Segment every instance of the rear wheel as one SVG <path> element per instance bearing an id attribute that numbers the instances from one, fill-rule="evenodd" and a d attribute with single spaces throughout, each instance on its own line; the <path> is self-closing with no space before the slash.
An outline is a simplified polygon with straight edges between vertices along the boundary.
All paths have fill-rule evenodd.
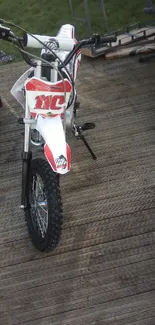
<path id="1" fill-rule="evenodd" d="M 48 162 L 40 158 L 38 158 L 31 161 L 31 167 L 29 185 L 29 207 L 25 211 L 25 215 L 29 233 L 33 244 L 39 251 L 44 251 L 50 248 L 55 248 L 58 244 L 60 239 L 63 219 L 62 212 L 62 205 L 59 184 L 59 175 L 53 172 Z"/>

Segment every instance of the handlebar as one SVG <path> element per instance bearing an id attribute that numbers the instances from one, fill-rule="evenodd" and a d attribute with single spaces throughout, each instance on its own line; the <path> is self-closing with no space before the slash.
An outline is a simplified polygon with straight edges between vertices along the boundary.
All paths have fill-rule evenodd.
<path id="1" fill-rule="evenodd" d="M 103 37 L 97 34 L 94 34 L 92 37 L 87 40 L 84 40 L 80 42 L 82 47 L 84 46 L 95 45 L 97 46 L 98 45 L 106 44 L 110 43 L 115 42 L 117 41 L 117 37 L 113 36 L 107 36 Z"/>
<path id="2" fill-rule="evenodd" d="M 72 51 L 75 44 L 73 39 L 58 37 L 52 37 L 44 35 L 30 35 L 26 33 L 25 32 L 23 39 L 23 43 L 25 47 L 40 48 L 44 47 L 42 43 L 50 43 L 55 42 L 58 49 L 60 48 L 61 50 L 68 51 Z M 109 36 L 101 37 L 100 35 L 96 34 L 94 34 L 91 38 L 78 42 L 78 45 L 80 42 L 80 47 L 87 46 L 85 45 L 90 45 L 98 43 L 100 45 L 105 43 L 109 43 L 116 42 L 117 40 L 117 38 L 113 36 Z"/>
<path id="3" fill-rule="evenodd" d="M 52 37 L 44 35 L 38 35 L 32 34 L 32 36 L 26 33 L 25 33 L 23 37 L 23 43 L 24 47 L 37 48 L 43 48 L 43 42 L 44 44 L 48 43 L 55 44 L 56 48 L 60 49 L 64 51 L 70 51 L 73 49 L 74 45 L 75 44 L 73 39 L 64 38 L 60 37 Z"/>
<path id="4" fill-rule="evenodd" d="M 82 47 L 93 45 L 98 47 L 104 44 L 112 43 L 117 41 L 117 37 L 113 36 L 107 36 L 103 37 L 97 34 L 94 34 L 91 38 L 82 40 L 75 44 L 73 39 L 58 37 L 52 37 L 44 35 L 35 35 L 26 33 L 25 32 L 24 37 L 17 37 L 9 28 L 2 25 L 0 25 L 0 39 L 7 41 L 14 42 L 14 41 L 18 42 L 18 46 L 20 44 L 21 49 L 23 50 L 22 43 L 25 47 L 42 48 L 44 47 L 50 49 L 50 45 L 52 46 L 54 43 L 54 49 L 62 50 L 64 51 L 68 51 L 69 53 L 63 63 L 60 61 L 59 67 L 60 69 L 66 66 L 70 61 L 79 49 L 84 48 Z M 22 55 L 24 59 L 29 65 L 36 66 L 36 63 L 34 62 L 29 58 L 26 59 L 26 56 Z M 0 20 L 0 24 L 3 23 L 8 23 L 1 19 Z M 11 23 L 10 24 L 10 25 L 15 26 L 17 26 Z"/>

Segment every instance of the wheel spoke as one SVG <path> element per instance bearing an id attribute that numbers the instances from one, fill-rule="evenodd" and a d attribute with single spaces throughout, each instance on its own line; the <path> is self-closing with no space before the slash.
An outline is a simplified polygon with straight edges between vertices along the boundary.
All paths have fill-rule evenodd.
<path id="1" fill-rule="evenodd" d="M 46 237 L 45 236 L 47 228 L 46 222 L 45 221 L 42 217 L 40 213 L 40 209 L 37 208 L 38 214 L 39 214 L 39 218 L 37 218 L 37 220 L 42 236 L 42 237 Z"/>
<path id="2" fill-rule="evenodd" d="M 32 197 L 31 208 L 32 208 L 34 212 L 34 215 L 33 220 L 35 221 L 35 225 L 37 223 L 43 237 L 45 236 L 48 226 L 48 216 L 47 201 L 46 196 L 43 190 L 43 185 L 41 179 L 38 175 L 35 175 L 33 178 L 32 186 L 31 199 Z M 42 214 L 41 212 L 42 210 Z"/>
<path id="3" fill-rule="evenodd" d="M 25 215 L 29 232 L 33 245 L 40 251 L 44 251 L 50 248 L 56 248 L 59 242 L 61 234 L 62 226 L 62 207 L 60 191 L 59 184 L 55 174 L 47 161 L 41 158 L 37 158 L 31 160 L 31 176 L 29 184 L 29 208 L 25 210 Z"/>

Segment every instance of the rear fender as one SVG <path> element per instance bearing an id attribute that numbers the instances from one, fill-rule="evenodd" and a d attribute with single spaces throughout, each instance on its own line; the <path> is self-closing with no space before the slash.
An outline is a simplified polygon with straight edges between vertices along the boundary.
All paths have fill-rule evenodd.
<path id="1" fill-rule="evenodd" d="M 55 117 L 49 118 L 50 117 L 45 117 L 45 118 L 40 115 L 38 115 L 37 121 L 36 128 L 42 136 L 45 142 L 44 149 L 44 153 L 46 157 L 54 172 L 61 174 L 64 174 L 70 171 L 71 163 L 71 153 L 69 145 L 66 142 L 65 135 L 62 123 L 62 121 L 59 115 Z"/>

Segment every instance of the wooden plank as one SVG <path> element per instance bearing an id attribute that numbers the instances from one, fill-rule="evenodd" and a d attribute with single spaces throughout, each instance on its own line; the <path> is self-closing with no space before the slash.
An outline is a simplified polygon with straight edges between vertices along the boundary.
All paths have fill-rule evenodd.
<path id="1" fill-rule="evenodd" d="M 127 33 L 117 36 L 117 42 L 111 44 L 112 47 L 115 47 L 121 45 L 125 45 L 129 44 L 134 41 L 136 42 L 144 38 L 144 31 L 145 33 L 145 38 L 147 38 L 151 37 L 155 35 L 155 27 L 143 27 L 145 28 L 136 29 Z"/>
<path id="2" fill-rule="evenodd" d="M 119 47 L 115 49 L 110 50 L 106 53 L 104 54 L 104 58 L 107 59 L 115 59 L 123 57 L 132 56 L 134 56 L 140 54 L 144 54 L 151 53 L 155 51 L 155 42 L 154 37 L 151 37 L 147 40 L 142 40 L 136 43 L 137 44 L 132 44 L 125 46 Z"/>
<path id="3" fill-rule="evenodd" d="M 96 51 L 95 53 L 93 52 L 91 47 L 84 48 L 83 47 L 81 51 L 83 55 L 93 58 L 97 57 L 104 54 L 109 48 L 107 45 L 106 47 L 104 46 L 97 50 Z"/>
<path id="4" fill-rule="evenodd" d="M 105 61 L 101 58 L 95 61 L 83 59 L 82 67 L 77 80 L 78 98 L 81 102 L 78 119 L 82 122 L 91 121 L 96 123 L 96 129 L 91 132 L 87 132 L 86 136 L 98 157 L 97 161 L 93 161 L 83 144 L 69 135 L 67 140 L 72 149 L 72 170 L 68 176 L 61 179 L 61 188 L 64 207 L 64 223 L 61 241 L 59 246 L 55 251 L 41 254 L 32 247 L 25 225 L 23 214 L 20 210 L 21 157 L 20 153 L 23 147 L 22 126 L 18 126 L 16 122 L 16 113 L 22 115 L 9 94 L 12 84 L 27 67 L 20 63 L 2 67 L 0 84 L 2 93 L 7 102 L 16 109 L 15 115 L 8 105 L 4 106 L 0 116 L 1 137 L 0 156 L 1 175 L 0 190 L 1 207 L 0 218 L 0 325 L 60 325 L 64 324 L 73 325 L 155 325 L 155 217 L 155 116 L 154 105 L 155 101 L 154 82 L 154 73 L 155 63 L 141 65 L 133 58 L 117 61 Z M 40 152 L 34 152 L 39 156 Z"/>
<path id="5" fill-rule="evenodd" d="M 128 315 L 135 314 L 140 314 L 140 312 L 145 312 L 145 318 L 147 310 L 148 311 L 147 315 L 150 316 L 149 313 L 154 307 L 154 291 L 148 293 L 144 292 L 136 296 L 134 294 L 130 297 L 123 297 L 118 300 L 112 299 L 112 291 L 111 294 L 111 300 L 103 303 L 102 300 L 104 300 L 104 292 L 102 298 L 98 304 L 93 303 L 91 295 L 85 297 L 85 301 L 81 305 L 80 313 L 77 312 L 76 305 L 76 300 L 74 307 L 72 306 L 74 302 L 71 297 L 66 300 L 62 303 L 58 303 L 55 305 L 48 306 L 48 299 L 47 301 L 47 305 L 42 308 L 37 310 L 33 308 L 33 304 L 30 312 L 14 313 L 12 317 L 9 322 L 10 325 L 19 324 L 23 324 L 22 319 L 24 318 L 25 324 L 31 325 L 35 325 L 36 324 L 41 325 L 60 324 L 65 321 L 69 324 L 73 324 L 80 325 L 87 324 L 91 322 L 92 325 L 96 320 L 106 321 L 110 323 L 111 319 L 116 319 L 116 315 L 120 316 L 120 314 L 124 316 L 124 320 L 123 324 L 125 325 L 128 320 Z M 5 317 L 1 318 L 1 322 L 5 322 Z M 151 325 L 153 325 L 154 316 L 152 321 Z M 30 300 L 26 303 L 30 305 Z M 59 309 L 61 312 L 58 313 Z"/>
<path id="6" fill-rule="evenodd" d="M 105 53 L 104 58 L 107 59 L 112 59 L 121 58 L 129 56 L 134 56 L 140 54 L 145 54 L 155 52 L 155 43 L 153 44 L 139 45 L 135 45 L 133 46 L 120 48 L 115 51 L 111 52 Z"/>

